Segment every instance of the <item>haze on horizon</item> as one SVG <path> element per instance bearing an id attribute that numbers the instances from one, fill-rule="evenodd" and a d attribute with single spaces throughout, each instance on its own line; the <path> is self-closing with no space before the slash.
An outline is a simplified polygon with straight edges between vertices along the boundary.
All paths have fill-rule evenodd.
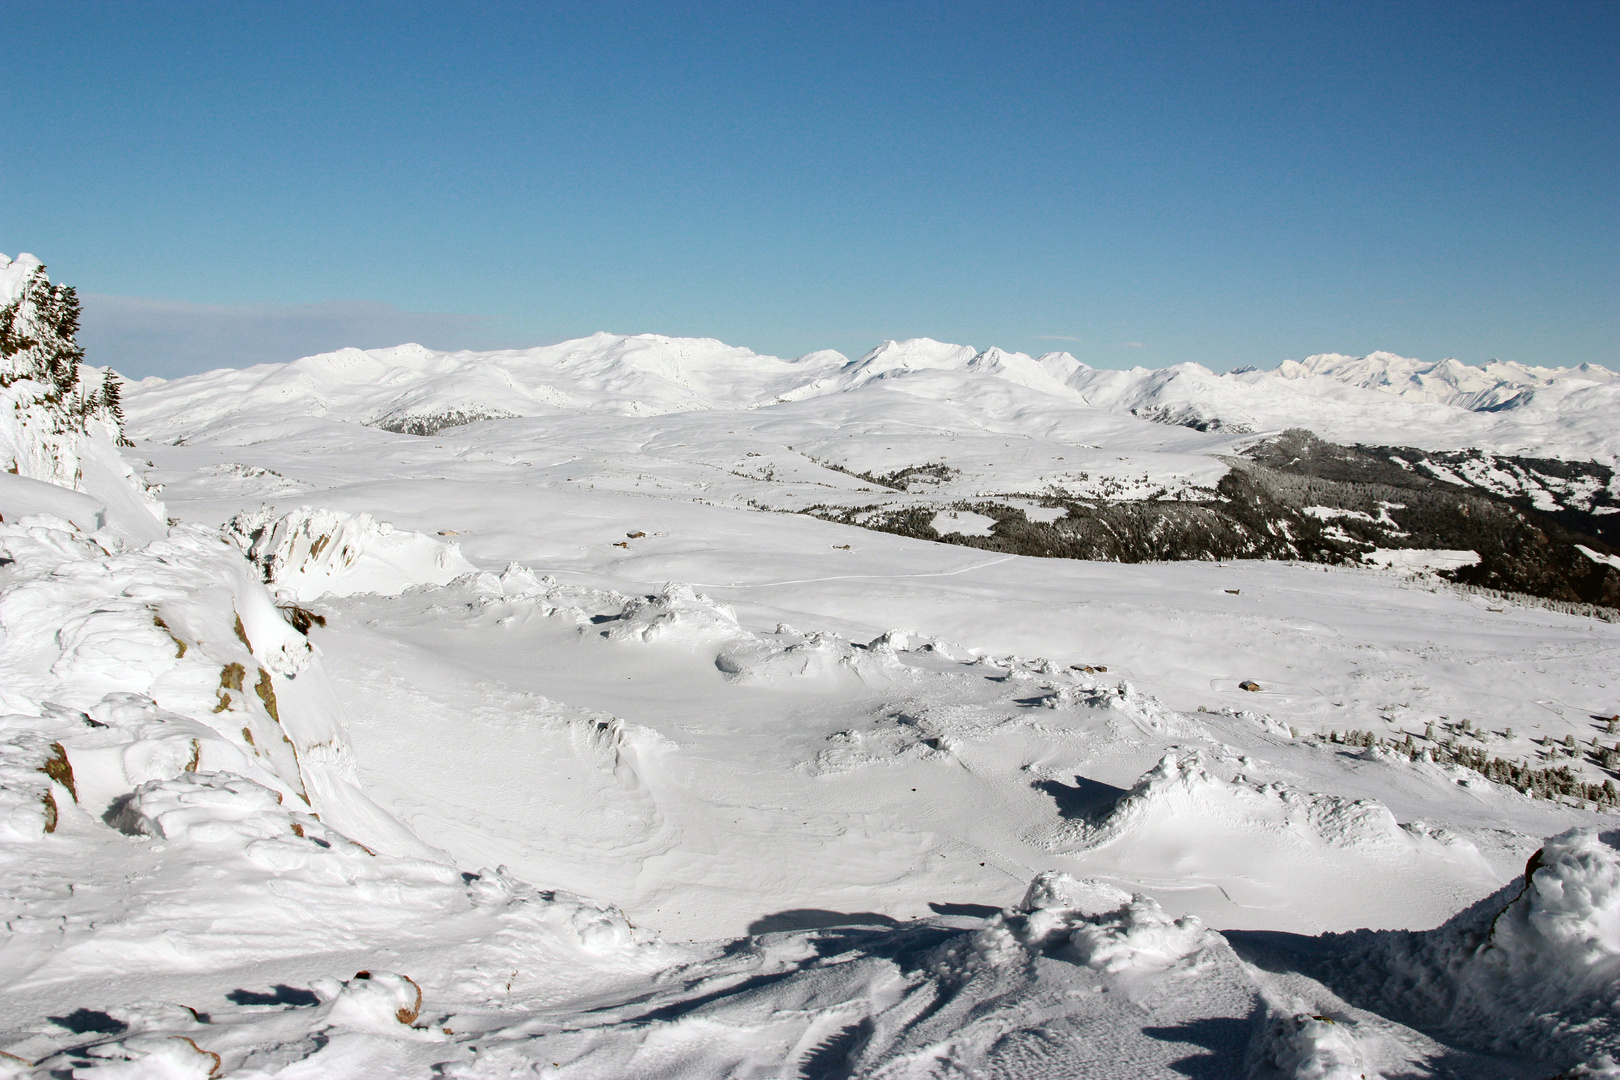
<path id="1" fill-rule="evenodd" d="M 829 347 L 856 357 L 884 338 L 924 337 L 1038 353 L 1060 349 L 1097 368 L 1197 361 L 1219 370 L 1327 351 L 1620 367 L 1620 122 L 1620 9 L 1594 3 L 1367 4 L 1018 6 L 991 14 L 964 4 L 483 5 L 472 13 L 425 5 L 215 5 L 20 7 L 6 14 L 12 60 L 0 91 L 11 153 L 0 162 L 0 253 L 33 252 L 85 296 L 89 358 L 139 377 L 279 360 L 343 346 L 525 347 L 605 330 L 710 337 L 783 357 Z"/>

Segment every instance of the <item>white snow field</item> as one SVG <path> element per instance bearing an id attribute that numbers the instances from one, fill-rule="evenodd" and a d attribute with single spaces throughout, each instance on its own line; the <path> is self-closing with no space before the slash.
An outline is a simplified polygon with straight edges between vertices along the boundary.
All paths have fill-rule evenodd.
<path id="1" fill-rule="evenodd" d="M 1538 799 L 1389 744 L 1446 737 L 1501 757 L 1607 775 L 1562 743 L 1612 742 L 1604 718 L 1620 709 L 1620 624 L 1455 590 L 1412 567 L 1331 568 L 1270 562 L 1109 564 L 1010 556 L 863 530 L 788 511 L 875 493 L 867 478 L 944 463 L 940 485 L 1030 496 L 1047 483 L 1087 485 L 1106 497 L 1210 487 L 1245 434 L 1156 424 L 1109 403 L 1102 386 L 1157 377 L 927 343 L 888 344 L 854 365 L 826 353 L 784 362 L 705 341 L 603 336 L 522 353 L 440 355 L 412 346 L 127 387 L 124 457 L 104 429 L 46 433 L 101 468 L 49 474 L 41 433 L 0 408 L 0 445 L 19 447 L 0 497 L 0 1077 L 856 1078 L 1620 1076 L 1620 857 L 1614 818 L 1574 799 Z M 1602 372 L 1461 369 L 1371 358 L 1400 394 L 1344 358 L 1313 358 L 1314 375 L 1236 376 L 1280 421 L 1296 383 L 1348 425 L 1409 445 L 1426 433 L 1389 407 L 1438 410 L 1434 439 L 1602 454 L 1615 434 L 1573 398 L 1613 388 Z M 1529 396 L 1517 410 L 1470 412 L 1506 385 Z"/>

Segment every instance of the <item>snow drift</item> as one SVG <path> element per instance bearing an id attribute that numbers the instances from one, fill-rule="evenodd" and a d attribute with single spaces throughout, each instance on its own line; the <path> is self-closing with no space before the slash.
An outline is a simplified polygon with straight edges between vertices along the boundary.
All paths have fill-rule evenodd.
<path id="1" fill-rule="evenodd" d="M 1347 897 L 1382 889 L 1397 889 L 1420 873 L 1437 894 L 1442 911 L 1471 901 L 1492 888 L 1497 878 L 1471 841 L 1420 821 L 1402 823 L 1379 802 L 1311 792 L 1283 782 L 1258 782 L 1239 775 L 1228 781 L 1210 772 L 1202 753 L 1171 750 L 1120 799 L 1058 829 L 1048 842 L 1057 850 L 1086 857 L 1089 863 L 1132 878 L 1151 877 L 1171 868 L 1180 881 L 1215 883 L 1263 926 L 1264 912 L 1276 906 L 1274 867 L 1310 867 L 1291 875 L 1289 908 L 1297 914 L 1332 907 L 1344 912 Z M 1358 907 L 1358 918 L 1377 919 L 1380 906 L 1370 897 Z"/>
<path id="2" fill-rule="evenodd" d="M 1566 1068 L 1583 1061 L 1596 1067 L 1620 1058 L 1620 856 L 1609 835 L 1577 828 L 1551 838 L 1530 860 L 1524 875 L 1436 929 L 1422 932 L 1330 935 L 1323 939 L 1334 955 L 1318 968 L 1330 985 L 1354 1002 L 1488 1050 L 1529 1055 Z"/>

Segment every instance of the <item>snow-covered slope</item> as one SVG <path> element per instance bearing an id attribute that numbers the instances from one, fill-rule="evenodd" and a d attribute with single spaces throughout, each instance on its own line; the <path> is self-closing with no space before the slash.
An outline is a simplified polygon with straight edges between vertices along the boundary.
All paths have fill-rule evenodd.
<path id="1" fill-rule="evenodd" d="M 123 471 L 80 486 L 0 474 L 0 1077 L 124 1077 L 787 1078 L 1350 1077 L 1438 1075 L 1539 1080 L 1559 1070 L 1614 1071 L 1620 857 L 1612 841 L 1620 625 L 1372 569 L 1273 562 L 1098 563 L 988 551 L 841 525 L 828 517 L 875 507 L 952 527 L 965 543 L 1061 519 L 1072 505 L 1222 504 L 1228 460 L 1254 437 L 1133 416 L 1208 381 L 1245 404 L 1294 394 L 1485 419 L 1526 411 L 1455 372 L 1312 360 L 1316 374 L 1103 373 L 1058 354 L 1038 358 L 919 341 L 888 343 L 863 358 L 768 359 L 711 342 L 601 336 L 536 351 L 449 355 L 406 346 L 131 388 L 133 454 L 182 522 L 169 528 Z M 1305 453 L 1401 476 L 1390 459 L 1350 460 L 1298 436 L 1265 442 L 1277 473 Z M 1532 372 L 1521 391 L 1554 395 L 1596 377 Z M 1401 497 L 1353 511 L 1398 533 Z M 8 433 L 23 454 L 46 458 L 38 427 Z M 1437 450 L 1411 468 L 1464 468 Z M 1309 504 L 1344 531 L 1350 510 Z M 150 535 L 117 524 L 139 508 Z"/>

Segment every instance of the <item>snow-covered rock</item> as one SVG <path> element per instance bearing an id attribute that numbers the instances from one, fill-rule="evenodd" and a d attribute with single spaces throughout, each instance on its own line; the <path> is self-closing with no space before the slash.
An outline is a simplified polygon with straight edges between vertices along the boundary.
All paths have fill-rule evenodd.
<path id="1" fill-rule="evenodd" d="M 362 592 L 395 593 L 420 584 L 443 584 L 460 575 L 477 571 L 454 542 L 448 544 L 417 532 L 397 531 L 389 522 L 377 522 L 369 515 L 306 507 L 278 516 L 266 511 L 240 514 L 225 526 L 225 532 L 263 572 L 266 581 L 284 589 L 301 602 L 327 595 L 346 596 Z"/>

